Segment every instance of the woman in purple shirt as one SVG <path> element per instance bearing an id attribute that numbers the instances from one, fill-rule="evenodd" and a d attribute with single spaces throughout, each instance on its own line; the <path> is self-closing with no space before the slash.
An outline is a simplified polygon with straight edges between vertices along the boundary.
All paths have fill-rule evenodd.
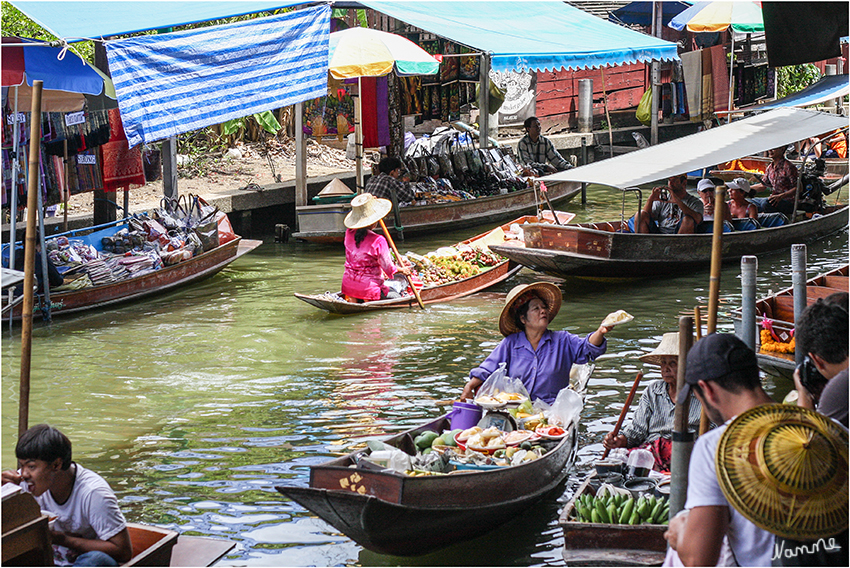
<path id="1" fill-rule="evenodd" d="M 601 326 L 589 336 L 582 338 L 565 331 L 549 331 L 548 326 L 561 307 L 562 296 L 559 288 L 551 283 L 539 282 L 529 285 L 518 285 L 510 291 L 500 317 L 499 328 L 505 338 L 480 365 L 470 371 L 470 378 L 464 387 L 461 399 L 470 399 L 502 361 L 507 363 L 507 374 L 512 378 L 520 378 L 533 401 L 539 398 L 552 405 L 560 391 L 569 385 L 570 371 L 574 363 L 584 364 L 605 353 L 607 346 L 605 336 L 613 327 Z"/>

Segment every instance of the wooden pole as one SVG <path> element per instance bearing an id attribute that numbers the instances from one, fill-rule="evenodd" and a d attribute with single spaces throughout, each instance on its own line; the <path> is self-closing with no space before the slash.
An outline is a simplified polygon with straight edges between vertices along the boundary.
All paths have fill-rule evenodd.
<path id="1" fill-rule="evenodd" d="M 639 371 L 624 404 L 624 405 L 614 429 L 612 433 L 614 438 L 616 438 L 629 408 L 630 407 L 636 392 L 636 390 L 642 378 L 643 373 Z M 606 448 L 601 459 L 604 459 L 608 456 L 610 449 Z"/>
<path id="2" fill-rule="evenodd" d="M 608 125 L 609 141 L 609 157 L 613 157 L 613 135 L 612 126 L 610 118 L 606 87 L 605 82 L 604 68 L 601 68 L 601 76 L 603 95 L 603 99 L 607 125 Z M 585 138 L 582 136 L 582 140 Z"/>
<path id="3" fill-rule="evenodd" d="M 393 240 L 382 218 L 379 222 L 382 229 L 391 248 L 400 264 L 402 262 L 402 258 L 399 253 Z M 406 275 L 409 284 L 420 307 L 420 308 L 425 309 L 425 308 L 418 290 L 415 286 L 410 275 Z"/>
<path id="4" fill-rule="evenodd" d="M 63 193 L 62 197 L 63 205 L 63 232 L 68 232 L 68 208 L 69 186 L 68 188 L 69 180 L 69 165 L 68 144 L 67 139 L 63 143 L 63 152 L 64 156 L 63 169 L 63 174 L 64 178 L 63 183 Z"/>
<path id="5" fill-rule="evenodd" d="M 18 431 L 19 438 L 28 428 L 28 417 L 30 386 L 30 375 L 32 332 L 32 316 L 34 300 L 36 228 L 36 222 L 38 214 L 38 191 L 41 127 L 41 105 L 43 81 L 33 81 L 30 129 L 30 146 L 28 162 L 29 172 L 27 192 L 27 211 L 24 262 L 24 273 L 22 319 L 20 376 L 20 389 Z"/>
<path id="6" fill-rule="evenodd" d="M 706 334 L 710 334 L 716 331 L 718 305 L 719 301 L 719 290 L 721 278 L 723 222 L 726 207 L 725 198 L 725 187 L 721 185 L 716 188 L 715 197 L 715 205 L 711 261 L 710 284 Z M 710 423 L 704 407 L 701 412 L 700 429 L 700 436 L 708 431 Z"/>
<path id="7" fill-rule="evenodd" d="M 696 333 L 696 339 L 699 340 L 702 338 L 702 332 L 701 325 L 702 327 L 701 311 L 699 306 L 694 306 L 694 321 Z"/>
<path id="8" fill-rule="evenodd" d="M 686 498 L 690 457 L 694 442 L 693 434 L 689 432 L 689 415 L 690 401 L 692 394 L 681 404 L 675 401 L 672 439 L 671 466 L 670 519 L 684 507 Z M 684 388 L 687 365 L 687 355 L 693 343 L 693 322 L 689 316 L 679 318 L 679 360 L 677 374 L 677 395 Z"/>

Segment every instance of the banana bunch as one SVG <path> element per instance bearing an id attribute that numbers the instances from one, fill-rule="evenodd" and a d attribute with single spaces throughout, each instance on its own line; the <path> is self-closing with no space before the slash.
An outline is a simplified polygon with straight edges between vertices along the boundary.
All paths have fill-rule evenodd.
<path id="1" fill-rule="evenodd" d="M 668 525 L 669 503 L 666 497 L 659 498 L 642 496 L 638 499 L 621 495 L 608 495 L 604 497 L 597 497 L 587 494 L 583 494 L 574 501 L 574 510 L 577 522 L 638 525 L 643 524 L 657 524 Z"/>

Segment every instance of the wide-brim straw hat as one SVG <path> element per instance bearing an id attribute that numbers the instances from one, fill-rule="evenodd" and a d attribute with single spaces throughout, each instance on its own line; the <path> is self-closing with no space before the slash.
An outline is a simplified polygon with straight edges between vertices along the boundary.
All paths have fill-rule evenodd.
<path id="1" fill-rule="evenodd" d="M 798 406 L 781 404 L 768 404 L 753 408 L 741 414 L 731 422 L 719 440 L 715 461 L 719 483 L 724 494 L 733 507 L 755 525 L 776 535 L 795 540 L 815 540 L 836 535 L 848 528 L 848 432 L 841 425 L 818 413 Z"/>
<path id="2" fill-rule="evenodd" d="M 344 220 L 344 224 L 347 228 L 354 229 L 369 227 L 385 217 L 392 210 L 392 205 L 390 201 L 386 199 L 378 198 L 369 193 L 363 193 L 352 199 L 351 204 L 352 209 L 346 216 Z"/>
<path id="3" fill-rule="evenodd" d="M 499 329 L 503 336 L 507 336 L 522 330 L 516 324 L 515 312 L 520 300 L 528 301 L 527 294 L 531 293 L 535 294 L 546 303 L 548 310 L 548 318 L 550 323 L 559 312 L 562 301 L 562 294 L 559 288 L 553 284 L 546 282 L 539 282 L 531 284 L 522 284 L 514 287 L 508 294 L 499 321 Z"/>
<path id="4" fill-rule="evenodd" d="M 673 356 L 678 358 L 679 354 L 679 336 L 678 332 L 672 332 L 663 334 L 660 344 L 651 352 L 640 356 L 639 360 L 643 362 L 660 366 L 662 357 Z"/>

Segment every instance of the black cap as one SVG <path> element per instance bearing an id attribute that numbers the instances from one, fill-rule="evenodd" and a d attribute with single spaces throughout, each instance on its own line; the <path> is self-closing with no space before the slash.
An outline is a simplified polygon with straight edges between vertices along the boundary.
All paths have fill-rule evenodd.
<path id="1" fill-rule="evenodd" d="M 726 377 L 740 376 L 750 378 L 753 374 L 758 375 L 758 367 L 755 353 L 741 340 L 732 334 L 713 333 L 706 336 L 695 344 L 690 350 L 687 356 L 685 375 L 685 386 L 679 394 L 677 402 L 682 402 L 687 398 L 691 385 L 697 384 L 700 380 L 710 381 Z"/>

